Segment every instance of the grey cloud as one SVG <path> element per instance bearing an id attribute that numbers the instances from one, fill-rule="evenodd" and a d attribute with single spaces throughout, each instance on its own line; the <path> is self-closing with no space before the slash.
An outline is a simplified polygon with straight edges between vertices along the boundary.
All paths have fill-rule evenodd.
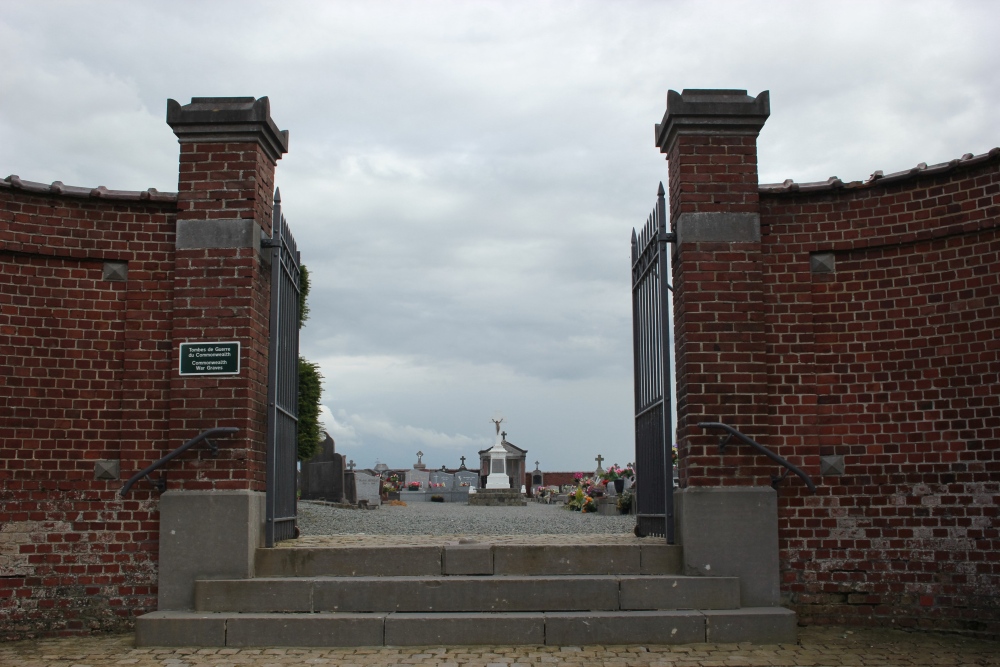
<path id="1" fill-rule="evenodd" d="M 417 448 L 458 459 L 447 443 L 477 442 L 493 430 L 488 418 L 499 408 L 511 419 L 511 438 L 550 468 L 590 469 L 597 453 L 621 463 L 631 460 L 631 342 L 628 273 L 630 230 L 645 221 L 668 167 L 652 144 L 652 125 L 662 116 L 667 88 L 732 87 L 771 91 L 772 115 L 760 136 L 759 165 L 763 182 L 866 178 L 874 169 L 898 170 L 996 146 L 995 111 L 1000 97 L 1000 44 L 993 35 L 1000 11 L 991 3 L 884 2 L 860 7 L 808 3 L 680 2 L 479 3 L 285 2 L 119 2 L 11 3 L 0 18 L 0 55 L 8 65 L 0 74 L 0 145 L 6 173 L 83 185 L 170 190 L 176 186 L 176 141 L 163 120 L 166 97 L 184 101 L 195 95 L 269 95 L 275 121 L 292 132 L 290 150 L 276 171 L 284 207 L 314 278 L 313 316 L 303 333 L 303 352 L 323 365 L 327 404 L 347 443 L 393 465 L 408 465 Z"/>

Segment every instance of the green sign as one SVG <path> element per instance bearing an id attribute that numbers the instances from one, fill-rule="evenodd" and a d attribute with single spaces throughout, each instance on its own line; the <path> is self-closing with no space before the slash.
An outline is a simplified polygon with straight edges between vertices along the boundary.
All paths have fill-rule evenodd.
<path id="1" fill-rule="evenodd" d="M 240 373 L 240 342 L 190 342 L 180 344 L 180 375 L 235 375 Z"/>

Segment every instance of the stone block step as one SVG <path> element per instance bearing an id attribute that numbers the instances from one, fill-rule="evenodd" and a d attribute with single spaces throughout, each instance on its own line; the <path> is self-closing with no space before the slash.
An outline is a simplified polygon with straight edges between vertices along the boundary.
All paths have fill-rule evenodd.
<path id="1" fill-rule="evenodd" d="M 667 575 L 497 576 L 456 576 L 426 577 L 317 577 L 263 578 L 244 580 L 200 580 L 195 583 L 195 609 L 199 611 L 226 612 L 489 612 L 704 609 L 737 609 L 740 604 L 739 579 L 724 577 L 690 577 Z"/>
<path id="2" fill-rule="evenodd" d="M 661 544 L 624 545 L 501 545 L 479 544 L 457 544 L 444 546 L 287 548 L 257 549 L 255 555 L 256 577 L 373 576 L 492 575 L 524 575 L 681 574 L 682 552 L 680 546 Z"/>
<path id="3" fill-rule="evenodd" d="M 300 647 L 513 645 L 613 645 L 753 642 L 760 645 L 796 642 L 796 617 L 792 611 L 778 607 L 725 610 L 489 613 L 285 613 L 281 614 L 241 613 L 156 612 L 139 617 L 136 623 L 136 646 L 245 647 L 287 646 Z"/>

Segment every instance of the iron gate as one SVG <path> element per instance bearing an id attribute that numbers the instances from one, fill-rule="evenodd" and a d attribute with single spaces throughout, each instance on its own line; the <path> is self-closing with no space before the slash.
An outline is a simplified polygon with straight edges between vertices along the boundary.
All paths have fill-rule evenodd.
<path id="1" fill-rule="evenodd" d="M 673 466 L 671 453 L 673 433 L 670 379 L 672 375 L 669 348 L 671 317 L 668 295 L 669 258 L 667 245 L 675 240 L 675 236 L 667 231 L 664 189 L 660 182 L 656 205 L 638 236 L 633 228 L 631 243 L 635 412 L 635 436 L 637 491 L 636 496 L 636 534 L 642 536 L 664 536 L 668 543 L 674 543 Z"/>
<path id="2" fill-rule="evenodd" d="M 278 541 L 296 537 L 298 386 L 300 266 L 300 256 L 288 225 L 281 212 L 280 191 L 275 191 L 271 238 L 264 240 L 263 246 L 271 249 L 270 336 L 268 372 L 266 531 L 266 546 L 271 547 Z"/>

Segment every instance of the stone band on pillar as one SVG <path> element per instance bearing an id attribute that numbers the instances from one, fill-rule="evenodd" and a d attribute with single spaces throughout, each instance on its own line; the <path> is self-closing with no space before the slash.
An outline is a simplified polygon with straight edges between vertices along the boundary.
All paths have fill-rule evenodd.
<path id="1" fill-rule="evenodd" d="M 743 242 L 756 243 L 761 241 L 760 216 L 756 213 L 712 212 L 688 212 L 679 214 L 674 223 L 678 245 L 689 243 L 712 242 L 722 242 L 726 243 Z"/>
<path id="2" fill-rule="evenodd" d="M 176 220 L 176 248 L 180 250 L 193 249 L 228 248 L 252 248 L 259 249 L 261 245 L 262 231 L 260 226 L 254 219 L 221 219 L 217 220 Z"/>

